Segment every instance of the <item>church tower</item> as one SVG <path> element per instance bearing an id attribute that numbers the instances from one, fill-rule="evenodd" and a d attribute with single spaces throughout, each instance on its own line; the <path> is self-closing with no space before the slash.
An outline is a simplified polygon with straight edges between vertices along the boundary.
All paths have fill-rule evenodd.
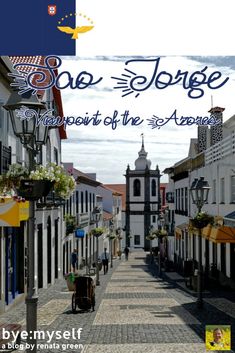
<path id="1" fill-rule="evenodd" d="M 149 249 L 150 244 L 146 237 L 149 233 L 151 227 L 155 229 L 158 228 L 158 216 L 160 209 L 160 173 L 157 165 L 155 170 L 151 170 L 151 161 L 147 159 L 147 153 L 144 146 L 144 137 L 142 133 L 142 142 L 141 149 L 138 154 L 139 156 L 135 162 L 135 169 L 131 170 L 129 164 L 127 168 L 125 176 L 126 178 L 126 242 L 129 247 Z"/>

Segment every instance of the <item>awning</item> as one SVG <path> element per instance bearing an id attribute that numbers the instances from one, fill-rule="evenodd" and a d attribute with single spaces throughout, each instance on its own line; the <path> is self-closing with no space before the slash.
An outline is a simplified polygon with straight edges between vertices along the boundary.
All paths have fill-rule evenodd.
<path id="1" fill-rule="evenodd" d="M 209 240 L 215 243 L 235 243 L 235 228 L 226 226 L 222 226 L 217 228 L 216 227 L 212 227 L 211 232 L 209 236 Z"/>
<path id="2" fill-rule="evenodd" d="M 18 201 L 14 199 L 11 197 L 1 197 L 0 200 L 0 227 L 19 227 L 21 221 L 25 221 L 28 220 L 29 216 L 29 202 L 27 201 Z"/>
<path id="3" fill-rule="evenodd" d="M 209 239 L 211 233 L 212 227 L 211 223 L 210 225 L 209 223 L 207 226 L 202 229 L 202 235 L 205 239 Z"/>

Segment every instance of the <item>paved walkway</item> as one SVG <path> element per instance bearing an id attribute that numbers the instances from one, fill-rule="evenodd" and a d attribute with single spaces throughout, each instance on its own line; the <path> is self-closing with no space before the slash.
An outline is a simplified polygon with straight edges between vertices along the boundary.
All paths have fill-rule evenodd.
<path id="1" fill-rule="evenodd" d="M 180 280 L 175 274 L 169 272 L 169 278 L 164 275 L 164 280 L 157 277 L 157 268 L 154 264 L 150 266 L 146 261 L 146 254 L 142 251 L 136 251 L 131 253 L 128 261 L 114 260 L 114 268 L 109 270 L 108 275 L 101 274 L 101 286 L 96 288 L 96 294 L 97 304 L 95 312 L 87 312 L 72 314 L 71 309 L 71 293 L 66 290 L 64 282 L 60 282 L 47 290 L 41 290 L 39 294 L 38 329 L 51 331 L 56 330 L 63 331 L 82 328 L 81 339 L 63 339 L 57 340 L 53 339 L 50 343 L 58 346 L 39 349 L 38 352 L 53 352 L 112 353 L 118 352 L 123 353 L 163 353 L 167 352 L 182 353 L 197 353 L 206 352 L 204 343 L 205 325 L 211 324 L 220 325 L 231 325 L 235 331 L 234 305 L 229 299 L 207 297 L 203 310 L 198 312 L 195 303 L 196 297 L 178 285 Z M 23 304 L 12 311 L 0 317 L 0 322 L 7 320 L 15 323 L 19 322 L 24 323 L 25 311 L 25 305 Z M 75 344 L 82 344 L 80 348 L 75 348 Z M 72 347 L 62 346 L 69 343 Z M 45 346 L 45 339 L 40 341 Z"/>

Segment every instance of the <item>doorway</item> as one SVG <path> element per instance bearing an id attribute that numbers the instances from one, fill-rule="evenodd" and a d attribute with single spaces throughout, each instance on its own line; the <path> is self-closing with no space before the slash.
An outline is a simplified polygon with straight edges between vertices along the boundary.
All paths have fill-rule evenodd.
<path id="1" fill-rule="evenodd" d="M 54 269 L 55 277 L 57 280 L 58 276 L 58 219 L 56 219 L 55 222 L 55 246 L 54 263 Z"/>
<path id="2" fill-rule="evenodd" d="M 43 288 L 43 231 L 42 224 L 38 224 L 38 288 Z"/>
<path id="3" fill-rule="evenodd" d="M 51 249 L 52 245 L 51 236 L 51 219 L 49 215 L 47 222 L 47 281 L 49 285 L 51 282 L 51 253 L 52 253 Z"/>

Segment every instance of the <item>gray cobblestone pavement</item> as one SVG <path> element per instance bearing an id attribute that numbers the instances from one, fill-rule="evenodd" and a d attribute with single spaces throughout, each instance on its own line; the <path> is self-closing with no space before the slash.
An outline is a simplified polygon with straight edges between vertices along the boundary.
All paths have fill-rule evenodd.
<path id="1" fill-rule="evenodd" d="M 182 353 L 206 352 L 204 340 L 205 330 L 205 325 L 213 324 L 218 325 L 231 325 L 235 331 L 234 304 L 229 296 L 221 292 L 218 297 L 213 297 L 211 293 L 206 294 L 205 304 L 202 310 L 198 311 L 195 303 L 196 299 L 195 293 L 185 290 L 180 284 L 183 278 L 176 273 L 163 274 L 163 278 L 157 278 L 157 265 L 146 263 L 146 254 L 142 251 L 135 251 L 131 253 L 128 261 L 118 259 L 114 261 L 114 267 L 104 276 L 101 272 L 100 279 L 101 285 L 96 288 L 96 312 L 83 312 L 79 311 L 74 315 L 71 310 L 71 299 L 72 293 L 67 291 L 65 281 L 61 280 L 49 288 L 39 291 L 38 329 L 51 332 L 56 330 L 63 331 L 82 328 L 81 339 L 70 339 L 52 340 L 50 345 L 46 346 L 46 340 L 37 341 L 43 345 L 37 352 L 49 352 L 58 353 L 62 352 L 103 353 L 143 353 L 163 353 L 167 352 Z M 25 304 L 22 303 L 0 317 L 0 322 L 8 322 L 25 324 Z M 233 350 L 235 346 L 233 331 Z M 72 344 L 68 348 L 67 344 Z"/>

